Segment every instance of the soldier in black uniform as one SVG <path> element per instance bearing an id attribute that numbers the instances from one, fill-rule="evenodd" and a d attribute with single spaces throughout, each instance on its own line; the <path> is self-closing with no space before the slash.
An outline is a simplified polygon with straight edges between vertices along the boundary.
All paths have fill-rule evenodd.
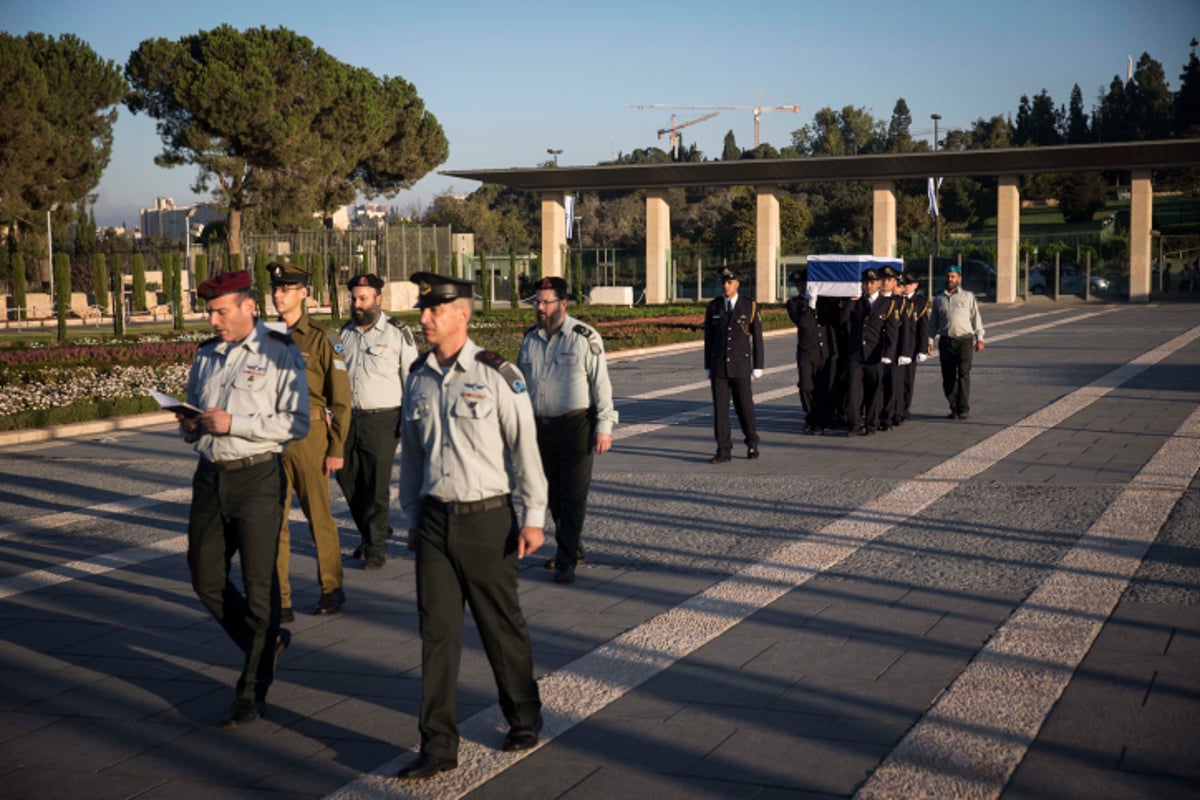
<path id="1" fill-rule="evenodd" d="M 905 296 L 898 291 L 900 272 L 888 264 L 878 269 L 881 279 L 880 300 L 892 303 L 895 311 L 897 324 L 897 352 L 889 364 L 881 364 L 882 406 L 878 428 L 882 432 L 890 429 L 896 416 L 899 399 L 897 390 L 902 379 L 899 373 L 899 363 L 900 329 L 907 303 Z"/>
<path id="2" fill-rule="evenodd" d="M 714 406 L 714 426 L 717 449 L 709 464 L 729 462 L 732 445 L 728 408 L 731 395 L 747 448 L 747 457 L 754 460 L 759 454 L 751 380 L 761 377 L 764 361 L 762 329 L 757 303 L 737 292 L 740 284 L 737 273 L 726 266 L 720 273 L 724 296 L 713 299 L 707 306 L 704 327 L 706 373 L 711 381 Z"/>
<path id="3" fill-rule="evenodd" d="M 796 357 L 798 372 L 798 386 L 802 406 L 806 414 L 805 433 L 821 435 L 830 426 L 829 415 L 830 385 L 829 381 L 831 332 L 807 297 L 805 274 L 797 269 L 789 277 L 799 293 L 787 301 L 786 308 L 790 318 L 797 327 L 797 344 Z"/>
<path id="4" fill-rule="evenodd" d="M 928 339 L 930 308 L 927 296 L 915 292 L 920 281 L 915 274 L 906 272 L 901 277 L 901 285 L 905 299 L 905 306 L 901 320 L 900 341 L 897 361 L 900 380 L 897 411 L 892 424 L 898 425 L 909 419 L 911 414 L 911 405 L 917 364 L 927 359 L 926 344 Z"/>
<path id="5" fill-rule="evenodd" d="M 863 435 L 871 434 L 882 424 L 883 398 L 883 370 L 895 361 L 899 325 L 898 302 L 895 298 L 883 298 L 878 295 L 881 281 L 878 271 L 872 268 L 862 272 L 866 295 L 855 298 L 843 310 L 843 320 L 850 324 L 850 332 L 847 374 L 847 411 L 851 431 Z"/>

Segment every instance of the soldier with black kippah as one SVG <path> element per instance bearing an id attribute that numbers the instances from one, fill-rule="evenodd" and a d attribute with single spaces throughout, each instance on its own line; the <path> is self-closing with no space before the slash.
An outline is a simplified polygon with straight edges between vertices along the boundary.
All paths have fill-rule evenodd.
<path id="1" fill-rule="evenodd" d="M 354 556 L 362 559 L 364 571 L 380 569 L 386 563 L 387 539 L 392 531 L 388 524 L 391 474 L 400 435 L 400 409 L 403 399 L 403 387 L 410 365 L 419 355 L 414 336 L 407 326 L 382 311 L 383 280 L 373 274 L 361 274 L 351 278 L 347 284 L 351 294 L 351 320 L 340 329 L 352 392 L 352 409 L 343 467 L 337 473 L 337 480 L 345 496 L 360 536 L 360 544 Z"/>

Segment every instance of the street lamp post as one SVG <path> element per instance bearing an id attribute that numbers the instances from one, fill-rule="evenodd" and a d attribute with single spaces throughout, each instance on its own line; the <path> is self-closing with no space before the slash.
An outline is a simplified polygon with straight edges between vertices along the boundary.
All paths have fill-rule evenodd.
<path id="1" fill-rule="evenodd" d="M 935 237 L 935 255 L 940 257 L 941 224 L 940 195 L 940 187 L 936 175 L 933 179 L 934 183 L 934 200 L 936 209 L 935 224 L 936 228 Z M 938 124 L 942 116 L 937 113 L 930 114 L 934 124 L 934 153 L 938 151 L 939 142 L 938 133 Z"/>
<path id="2" fill-rule="evenodd" d="M 553 166 L 556 167 L 558 166 L 558 157 L 563 151 L 562 149 L 558 149 L 548 148 L 546 152 L 552 156 L 553 160 Z"/>
<path id="3" fill-rule="evenodd" d="M 56 202 L 51 205 L 47 210 L 46 214 L 48 257 L 50 294 L 51 304 L 52 308 L 56 308 L 55 298 L 53 252 L 51 220 L 51 213 L 58 209 L 60 204 Z"/>
<path id="4" fill-rule="evenodd" d="M 190 210 L 186 212 L 184 225 L 185 243 L 185 267 L 188 277 L 188 290 L 189 308 L 193 307 L 191 300 L 191 295 L 194 288 L 194 276 L 190 254 L 191 226 L 190 220 L 199 211 L 199 206 L 193 206 Z"/>

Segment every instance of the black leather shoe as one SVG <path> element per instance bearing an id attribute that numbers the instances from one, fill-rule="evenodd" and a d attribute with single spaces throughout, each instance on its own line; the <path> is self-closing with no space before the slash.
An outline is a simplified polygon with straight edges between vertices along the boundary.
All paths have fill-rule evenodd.
<path id="1" fill-rule="evenodd" d="M 947 419 L 955 419 L 959 417 L 959 416 L 956 412 L 952 411 L 947 415 Z"/>
<path id="2" fill-rule="evenodd" d="M 756 446 L 748 447 L 747 454 L 747 459 L 757 459 L 759 456 L 759 451 Z"/>
<path id="3" fill-rule="evenodd" d="M 708 463 L 713 464 L 726 463 L 731 460 L 731 456 L 727 453 L 718 452 L 708 460 Z"/>
<path id="4" fill-rule="evenodd" d="M 564 565 L 561 569 L 556 570 L 554 581 L 560 584 L 569 584 L 574 582 L 575 578 L 575 567 L 573 566 Z"/>
<path id="5" fill-rule="evenodd" d="M 352 558 L 362 560 L 364 557 L 364 548 L 361 544 L 352 552 Z"/>
<path id="6" fill-rule="evenodd" d="M 318 605 L 314 611 L 314 615 L 330 615 L 338 613 L 345 601 L 345 594 L 341 588 L 337 588 L 330 592 L 326 593 L 322 593 Z"/>
<path id="7" fill-rule="evenodd" d="M 416 759 L 400 769 L 396 775 L 396 779 L 404 780 L 417 779 L 425 779 L 433 777 L 440 773 L 455 769 L 458 765 L 457 760 L 447 759 L 441 759 L 426 753 L 420 753 Z"/>
<path id="8" fill-rule="evenodd" d="M 251 700 L 239 699 L 234 703 L 225 719 L 219 724 L 222 729 L 230 730 L 246 726 L 260 719 L 263 714 L 263 704 Z"/>
<path id="9" fill-rule="evenodd" d="M 385 557 L 380 555 L 372 555 L 366 557 L 363 566 L 363 570 L 377 570 L 382 569 L 386 561 Z"/>
<path id="10" fill-rule="evenodd" d="M 527 727 L 512 727 L 506 735 L 501 750 L 508 752 L 513 752 L 527 750 L 535 746 L 538 742 L 542 724 L 540 720 L 533 726 Z"/>
<path id="11" fill-rule="evenodd" d="M 825 429 L 821 427 L 814 427 L 811 431 L 812 435 L 820 436 L 824 435 Z"/>
<path id="12" fill-rule="evenodd" d="M 866 436 L 872 433 L 868 427 L 864 426 L 860 426 L 857 431 L 858 435 L 862 436 Z"/>
<path id="13" fill-rule="evenodd" d="M 879 432 L 885 432 L 890 431 L 892 426 L 887 423 L 881 423 L 878 427 Z"/>
<path id="14" fill-rule="evenodd" d="M 295 615 L 292 607 L 285 607 L 281 609 L 280 618 L 280 623 L 291 623 L 295 621 Z"/>

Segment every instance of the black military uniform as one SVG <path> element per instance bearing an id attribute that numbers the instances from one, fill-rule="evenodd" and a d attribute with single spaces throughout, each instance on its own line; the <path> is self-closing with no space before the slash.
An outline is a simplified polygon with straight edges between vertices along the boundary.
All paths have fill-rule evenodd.
<path id="1" fill-rule="evenodd" d="M 797 327 L 797 342 L 796 359 L 798 371 L 798 386 L 802 406 L 806 414 L 805 433 L 820 434 L 830 425 L 830 382 L 832 333 L 806 297 L 806 288 L 803 272 L 797 271 L 790 276 L 799 293 L 787 301 L 786 308 L 790 318 Z"/>
<path id="2" fill-rule="evenodd" d="M 747 448 L 747 458 L 758 458 L 759 437 L 757 433 L 751 381 L 763 370 L 764 357 L 761 321 L 757 304 L 741 294 L 736 294 L 731 301 L 725 296 L 715 298 L 707 306 L 704 325 L 704 363 L 711 382 L 714 407 L 714 430 L 718 450 L 709 463 L 722 463 L 730 460 L 732 445 L 728 408 L 731 396 Z M 725 268 L 719 273 L 723 283 L 738 282 L 738 274 L 729 268 Z"/>
<path id="3" fill-rule="evenodd" d="M 899 398 L 902 379 L 899 361 L 902 354 L 900 347 L 900 329 L 907 306 L 907 299 L 902 293 L 899 286 L 900 273 L 890 265 L 884 265 L 878 270 L 883 283 L 880 299 L 892 301 L 897 323 L 896 338 L 897 353 L 890 359 L 891 363 L 882 363 L 880 368 L 882 388 L 882 408 L 879 419 L 878 429 L 882 431 L 890 430 L 898 413 Z M 890 292 L 888 284 L 891 280 Z"/>
<path id="4" fill-rule="evenodd" d="M 898 368 L 901 380 L 901 385 L 898 394 L 898 408 L 892 423 L 898 425 L 910 418 L 913 393 L 917 364 L 926 358 L 926 345 L 929 334 L 930 305 L 926 296 L 918 292 L 906 296 L 906 303 L 901 321 L 900 344 L 898 351 Z M 913 286 L 919 283 L 917 277 L 909 272 L 902 275 L 902 285 Z M 899 364 L 905 359 L 910 359 L 907 363 Z"/>
<path id="5" fill-rule="evenodd" d="M 842 319 L 850 324 L 850 333 L 847 372 L 847 412 L 851 431 L 864 436 L 874 432 L 882 422 L 883 400 L 883 370 L 895 362 L 899 324 L 899 301 L 895 298 L 884 298 L 875 293 L 845 305 Z M 880 276 L 874 268 L 863 272 L 864 283 L 877 282 Z"/>

